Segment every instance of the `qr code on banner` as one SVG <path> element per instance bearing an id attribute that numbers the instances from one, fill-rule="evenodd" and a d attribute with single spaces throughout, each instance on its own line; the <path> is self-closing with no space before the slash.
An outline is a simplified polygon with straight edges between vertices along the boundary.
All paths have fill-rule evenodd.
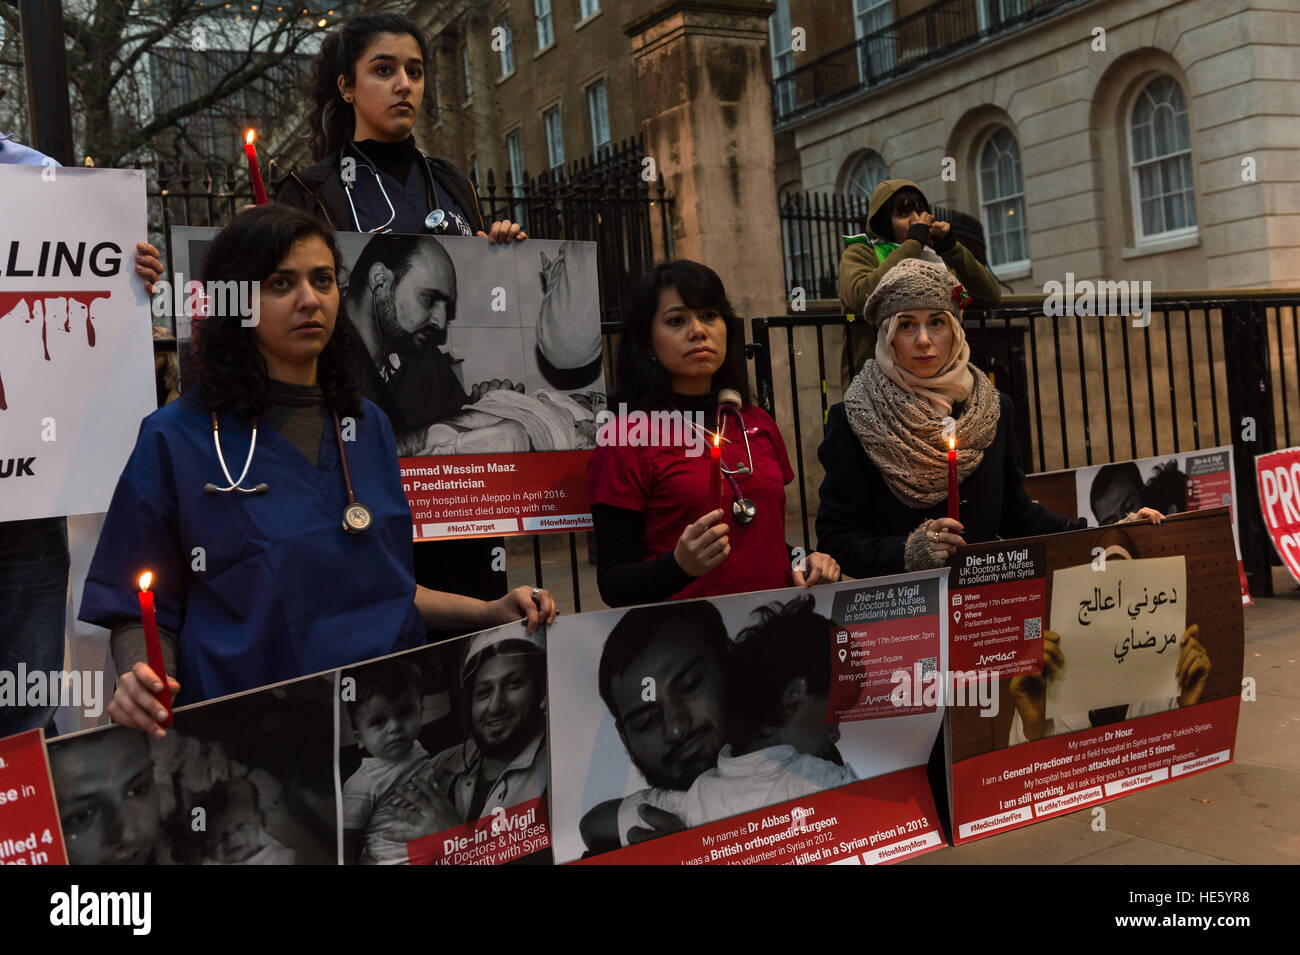
<path id="1" fill-rule="evenodd" d="M 1024 622 L 1024 640 L 1033 640 L 1041 638 L 1042 634 L 1042 617 L 1027 618 Z"/>
<path id="2" fill-rule="evenodd" d="M 937 657 L 931 657 L 929 658 L 924 658 L 918 661 L 921 671 L 921 681 L 931 680 L 935 678 L 937 671 Z"/>

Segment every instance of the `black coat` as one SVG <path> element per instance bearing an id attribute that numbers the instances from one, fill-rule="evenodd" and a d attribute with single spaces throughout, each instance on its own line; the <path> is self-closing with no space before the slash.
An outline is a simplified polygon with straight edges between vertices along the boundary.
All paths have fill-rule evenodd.
<path id="1" fill-rule="evenodd" d="M 927 509 L 911 509 L 894 497 L 849 424 L 842 402 L 829 408 L 827 432 L 817 453 L 826 473 L 820 489 L 820 503 L 816 520 L 817 549 L 835 558 L 846 575 L 860 578 L 903 572 L 906 537 L 925 520 L 947 516 L 945 500 Z M 1024 488 L 1025 474 L 1020 467 L 1011 400 L 1000 393 L 1000 411 L 995 437 L 978 467 L 959 486 L 964 541 L 974 543 L 1059 532 L 1085 526 L 1087 521 L 1077 521 L 1052 513 L 1030 499 Z"/>
<path id="2" fill-rule="evenodd" d="M 336 150 L 323 160 L 301 171 L 293 170 L 275 186 L 275 200 L 309 212 L 337 231 L 355 231 L 355 225 L 340 171 L 340 151 Z M 474 231 L 487 231 L 474 184 L 446 160 L 424 156 L 421 152 L 420 157 L 425 163 L 427 172 L 465 213 Z"/>

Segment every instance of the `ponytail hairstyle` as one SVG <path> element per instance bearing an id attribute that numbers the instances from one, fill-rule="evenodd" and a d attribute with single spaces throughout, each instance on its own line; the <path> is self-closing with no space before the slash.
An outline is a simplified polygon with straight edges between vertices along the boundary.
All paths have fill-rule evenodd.
<path id="1" fill-rule="evenodd" d="M 338 76 L 343 75 L 350 86 L 356 83 L 356 64 L 378 36 L 386 34 L 409 35 L 415 39 L 427 69 L 429 56 L 427 44 L 420 28 L 411 18 L 401 14 L 387 12 L 363 14 L 345 21 L 341 27 L 325 39 L 313 67 L 309 90 L 311 108 L 308 119 L 308 134 L 310 149 L 314 161 L 320 161 L 338 149 L 352 137 L 355 127 L 355 114 L 352 106 L 342 99 L 338 86 Z"/>

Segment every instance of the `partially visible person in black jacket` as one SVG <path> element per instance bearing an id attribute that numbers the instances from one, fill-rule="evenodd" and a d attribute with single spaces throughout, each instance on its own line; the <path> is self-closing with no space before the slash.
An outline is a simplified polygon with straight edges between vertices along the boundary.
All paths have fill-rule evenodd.
<path id="1" fill-rule="evenodd" d="M 490 242 L 504 243 L 528 238 L 516 222 L 486 222 L 473 183 L 446 160 L 423 155 L 416 147 L 413 132 L 424 98 L 428 48 L 422 32 L 414 20 L 396 13 L 368 13 L 350 19 L 324 41 L 314 67 L 308 99 L 310 144 L 315 165 L 292 171 L 275 186 L 275 200 L 307 211 L 338 231 L 487 237 Z M 490 601 L 506 593 L 506 573 L 500 569 L 501 537 L 416 544 L 414 566 L 417 583 Z M 376 375 L 366 374 L 362 392 L 391 415 L 397 411 L 375 385 Z M 370 357 L 358 354 L 364 368 Z"/>
<path id="2" fill-rule="evenodd" d="M 832 406 L 819 456 L 825 470 L 816 525 L 818 549 L 832 556 L 849 576 L 867 577 L 942 566 L 962 545 L 1078 529 L 1087 522 L 1054 514 L 1028 498 L 1019 461 L 1011 400 L 996 390 L 985 374 L 973 365 L 959 316 L 970 297 L 947 268 L 918 259 L 903 259 L 888 272 L 867 300 L 863 318 L 879 326 L 875 359 L 867 361 L 846 392 L 843 403 Z M 958 460 L 959 521 L 947 518 L 947 430 L 954 434 Z M 1144 508 L 1125 519 L 1162 520 L 1160 512 Z"/>
<path id="3" fill-rule="evenodd" d="M 527 238 L 518 225 L 509 221 L 486 223 L 473 183 L 446 160 L 423 155 L 416 147 L 412 133 L 424 98 L 427 45 L 419 26 L 408 17 L 394 13 L 371 13 L 352 18 L 324 41 L 313 71 L 309 96 L 310 147 L 315 164 L 303 170 L 293 170 L 276 185 L 275 200 L 309 211 L 338 231 L 485 236 L 495 243 Z"/>

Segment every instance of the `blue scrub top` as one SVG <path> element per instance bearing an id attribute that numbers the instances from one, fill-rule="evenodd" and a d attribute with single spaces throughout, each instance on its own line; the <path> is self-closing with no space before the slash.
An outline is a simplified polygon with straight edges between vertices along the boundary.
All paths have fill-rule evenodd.
<path id="1" fill-rule="evenodd" d="M 86 581 L 79 619 L 106 627 L 140 617 L 137 579 L 144 570 L 153 571 L 158 622 L 180 636 L 178 706 L 331 669 L 423 644 L 426 636 L 416 607 L 410 510 L 401 482 L 392 428 L 382 410 L 364 398 L 354 440 L 345 443 L 356 496 L 372 513 L 373 525 L 360 535 L 346 533 L 341 522 L 347 499 L 335 433 L 330 422 L 324 427 L 318 465 L 314 467 L 285 437 L 264 424 L 259 427 L 255 453 L 243 486 L 270 485 L 264 495 L 207 494 L 203 484 L 226 485 L 214 448 L 209 416 L 193 390 L 143 420 L 137 442 L 115 491 Z M 224 412 L 219 416 L 222 450 L 233 478 L 243 469 L 252 434 L 249 421 Z"/>

